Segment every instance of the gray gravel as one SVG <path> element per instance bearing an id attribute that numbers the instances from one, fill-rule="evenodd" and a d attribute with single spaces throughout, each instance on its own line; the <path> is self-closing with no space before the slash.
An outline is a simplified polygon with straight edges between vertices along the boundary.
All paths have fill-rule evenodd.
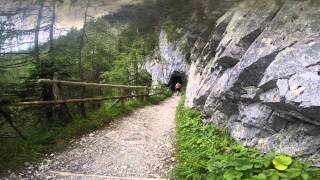
<path id="1" fill-rule="evenodd" d="M 13 173 L 5 179 L 97 179 L 99 178 L 71 177 L 62 177 L 52 173 L 52 171 L 64 172 L 91 175 L 98 175 L 120 177 L 135 177 L 154 178 L 165 177 L 168 172 L 172 167 L 174 161 L 173 152 L 174 154 L 173 143 L 175 132 L 175 112 L 180 98 L 175 96 L 163 102 L 159 105 L 150 106 L 136 110 L 135 112 L 128 116 L 114 121 L 111 125 L 104 129 L 89 134 L 74 142 L 66 151 L 58 154 L 51 154 L 40 163 L 34 164 L 26 162 L 27 168 L 18 173 Z"/>

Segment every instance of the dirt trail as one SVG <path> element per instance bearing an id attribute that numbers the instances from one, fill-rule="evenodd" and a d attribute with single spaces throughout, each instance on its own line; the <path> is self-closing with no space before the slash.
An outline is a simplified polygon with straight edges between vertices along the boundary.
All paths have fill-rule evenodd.
<path id="1" fill-rule="evenodd" d="M 173 160 L 173 142 L 175 131 L 175 112 L 180 98 L 175 96 L 163 102 L 159 105 L 150 106 L 136 110 L 135 112 L 128 116 L 115 121 L 108 127 L 83 137 L 72 145 L 69 149 L 59 154 L 53 154 L 47 159 L 40 163 L 35 165 L 31 165 L 21 173 L 17 174 L 13 174 L 7 179 L 120 179 L 118 177 L 126 177 L 130 179 L 139 178 L 163 178 L 169 170 Z"/>

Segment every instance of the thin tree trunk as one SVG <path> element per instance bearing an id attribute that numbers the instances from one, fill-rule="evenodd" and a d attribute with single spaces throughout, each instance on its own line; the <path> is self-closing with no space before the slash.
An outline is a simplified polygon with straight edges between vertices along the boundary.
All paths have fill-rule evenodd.
<path id="1" fill-rule="evenodd" d="M 79 73 L 79 77 L 81 81 L 84 79 L 83 73 L 82 56 L 82 51 L 84 44 L 84 39 L 86 31 L 87 21 L 87 16 L 89 4 L 87 4 L 85 11 L 84 21 L 81 33 L 80 40 L 80 44 L 78 54 L 78 59 L 79 59 L 78 63 Z"/>
<path id="2" fill-rule="evenodd" d="M 53 39 L 54 33 L 54 28 L 56 17 L 56 0 L 52 0 L 51 3 L 52 12 L 49 27 L 49 56 L 51 61 L 53 62 L 55 58 L 54 55 Z M 49 86 L 45 84 L 43 84 L 42 87 L 42 96 L 44 101 L 47 101 L 52 100 L 53 96 L 52 91 L 52 86 Z M 46 110 L 46 118 L 49 122 L 52 121 L 53 113 L 53 108 L 51 107 L 46 107 L 45 112 Z"/>
<path id="3" fill-rule="evenodd" d="M 50 25 L 49 40 L 50 47 L 49 48 L 49 53 L 51 57 L 52 60 L 54 57 L 53 39 L 54 37 L 54 27 L 56 19 L 56 0 L 52 0 L 52 10 L 51 21 Z"/>
<path id="4" fill-rule="evenodd" d="M 96 51 L 97 45 L 97 41 L 98 35 L 97 28 L 96 26 L 95 33 L 95 37 L 93 50 L 91 58 L 91 62 L 92 76 L 92 81 L 94 82 L 98 82 L 98 76 L 97 78 L 94 64 L 94 62 Z"/>
<path id="5" fill-rule="evenodd" d="M 134 75 L 133 73 L 134 82 L 133 80 L 135 86 L 136 85 L 138 84 L 138 66 L 137 57 L 135 53 L 133 63 L 133 69 L 134 73 L 133 71 Z M 138 94 L 138 90 L 135 90 L 134 93 L 137 94 Z"/>
<path id="6" fill-rule="evenodd" d="M 38 63 L 40 60 L 39 53 L 40 55 L 39 48 L 39 35 L 41 23 L 43 14 L 44 0 L 38 0 L 39 7 L 37 19 L 35 30 L 34 46 L 34 50 L 33 54 L 34 58 Z"/>
<path id="7" fill-rule="evenodd" d="M 97 82 L 98 84 L 98 77 L 96 76 L 95 61 L 96 50 L 97 44 L 97 40 L 98 36 L 97 27 L 95 29 L 95 35 L 94 46 L 92 50 L 91 61 L 91 78 L 92 82 Z M 92 104 L 93 108 L 99 108 L 101 104 L 102 103 L 98 102 Z M 97 90 L 100 91 L 102 89 Z M 97 92 L 99 93 L 101 92 Z"/>
<path id="8" fill-rule="evenodd" d="M 39 36 L 41 25 L 42 20 L 43 16 L 43 12 L 45 0 L 37 0 L 39 8 L 38 10 L 37 19 L 35 28 L 34 41 L 34 45 L 33 56 L 34 60 L 38 63 L 40 62 L 40 55 L 39 40 Z M 42 99 L 45 101 L 52 100 L 52 98 L 51 87 L 47 86 L 48 85 L 43 85 L 42 88 Z M 51 121 L 53 115 L 52 110 L 51 108 L 46 108 L 44 109 L 46 118 L 49 121 Z M 44 78 L 42 77 L 41 77 L 39 78 Z"/>
<path id="9" fill-rule="evenodd" d="M 58 115 L 59 119 L 61 119 L 64 124 L 67 124 L 72 118 L 71 114 L 70 114 L 67 106 L 66 103 L 63 103 L 58 105 Z M 52 89 L 53 95 L 55 100 L 63 100 L 62 91 L 62 89 L 61 84 L 58 83 L 54 83 Z M 58 80 L 58 73 L 55 73 L 53 79 L 54 80 Z"/>
<path id="10" fill-rule="evenodd" d="M 83 81 L 84 79 L 83 71 L 82 56 L 82 51 L 84 44 L 84 39 L 86 31 L 87 21 L 87 17 L 88 13 L 89 3 L 87 3 L 85 11 L 83 27 L 82 28 L 80 39 L 80 44 L 78 54 L 78 61 L 79 75 L 80 81 Z M 82 117 L 86 117 L 86 114 L 84 102 L 80 104 L 80 109 Z M 80 98 L 84 98 L 85 88 L 84 86 L 81 91 Z"/>

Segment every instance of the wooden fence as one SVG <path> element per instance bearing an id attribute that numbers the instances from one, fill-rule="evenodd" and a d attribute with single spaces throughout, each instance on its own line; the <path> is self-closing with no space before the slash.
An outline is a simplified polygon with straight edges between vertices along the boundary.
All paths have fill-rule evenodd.
<path id="1" fill-rule="evenodd" d="M 48 120 L 53 116 L 53 112 L 57 112 L 57 114 L 60 120 L 65 123 L 70 121 L 72 119 L 72 115 L 69 110 L 66 104 L 78 104 L 79 109 L 83 117 L 86 117 L 86 112 L 85 108 L 84 103 L 94 103 L 91 105 L 96 105 L 100 106 L 100 103 L 95 103 L 108 100 L 115 100 L 112 106 L 120 102 L 123 104 L 124 100 L 135 98 L 140 98 L 145 101 L 151 96 L 159 95 L 163 93 L 162 91 L 151 94 L 151 90 L 155 92 L 154 90 L 147 86 L 136 86 L 120 85 L 108 84 L 92 83 L 82 82 L 68 81 L 58 80 L 56 73 L 53 79 L 39 79 L 34 85 L 35 87 L 40 84 L 41 88 L 46 88 L 52 96 L 47 100 L 42 100 L 42 97 L 38 96 L 33 99 L 22 102 L 9 103 L 8 106 L 26 107 L 41 106 L 50 106 L 43 109 L 45 115 Z M 11 112 L 8 108 L 2 109 L 0 107 L 0 115 L 4 117 L 5 121 L 24 139 L 26 138 L 19 130 L 13 122 Z M 88 92 L 93 91 L 90 96 L 94 97 L 85 97 L 86 87 Z M 77 96 L 70 96 L 70 92 L 76 95 Z M 114 88 L 117 92 L 113 92 Z M 88 88 L 93 88 L 96 90 L 90 89 Z"/>
<path id="2" fill-rule="evenodd" d="M 92 83 L 82 82 L 66 81 L 58 80 L 54 78 L 53 80 L 47 79 L 39 79 L 38 82 L 40 84 L 47 84 L 52 85 L 52 92 L 54 99 L 49 101 L 39 101 L 23 102 L 19 102 L 14 105 L 19 106 L 41 106 L 45 105 L 64 104 L 76 104 L 90 102 L 95 102 L 109 100 L 121 100 L 133 98 L 142 98 L 146 101 L 148 97 L 160 94 L 160 92 L 156 93 L 150 94 L 150 87 L 146 86 L 136 86 L 120 85 L 108 84 Z M 102 97 L 100 93 L 98 97 L 86 98 L 70 99 L 66 99 L 62 96 L 63 92 L 61 85 L 68 86 L 79 87 L 84 92 L 86 87 L 91 87 L 98 88 L 99 92 L 102 92 L 102 88 L 115 88 L 122 92 L 122 96 Z M 143 90 L 143 94 L 126 94 L 129 92 L 126 90 L 138 90 Z"/>

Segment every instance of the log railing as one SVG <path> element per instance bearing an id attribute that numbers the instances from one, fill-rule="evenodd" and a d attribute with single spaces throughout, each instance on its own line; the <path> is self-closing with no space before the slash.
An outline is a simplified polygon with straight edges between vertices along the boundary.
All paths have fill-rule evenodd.
<path id="1" fill-rule="evenodd" d="M 43 90 L 41 92 L 49 93 L 51 95 L 46 97 L 47 100 L 40 100 L 44 99 L 43 94 L 36 96 L 33 95 L 32 100 L 26 100 L 26 102 L 18 102 L 8 103 L 4 105 L 5 109 L 1 109 L 2 107 L 0 106 L 0 116 L 3 116 L 12 128 L 24 139 L 27 137 L 23 135 L 12 121 L 11 111 L 9 107 L 15 107 L 19 109 L 21 107 L 33 107 L 35 106 L 40 107 L 44 106 L 41 109 L 49 120 L 52 118 L 54 112 L 56 112 L 59 119 L 64 123 L 70 122 L 72 118 L 72 114 L 68 108 L 67 104 L 77 104 L 79 107 L 85 103 L 93 103 L 90 105 L 95 105 L 100 106 L 101 104 L 95 102 L 100 102 L 108 100 L 116 100 L 112 103 L 111 107 L 120 102 L 123 106 L 124 100 L 135 98 L 140 98 L 145 101 L 151 96 L 153 96 L 164 93 L 161 90 L 157 92 L 153 89 L 147 86 L 133 86 L 121 85 L 107 84 L 93 83 L 69 81 L 58 80 L 56 72 L 52 80 L 48 79 L 41 79 L 34 83 L 32 87 L 38 90 L 36 91 Z M 86 89 L 89 93 L 91 97 L 85 97 L 81 95 L 81 91 L 85 91 Z M 29 108 L 34 110 L 37 108 Z M 78 109 L 73 106 L 74 109 Z M 116 90 L 115 92 L 112 90 Z"/>
<path id="2" fill-rule="evenodd" d="M 133 98 L 137 98 L 139 97 L 145 99 L 143 100 L 147 100 L 148 97 L 160 94 L 161 93 L 150 94 L 150 88 L 147 86 L 132 86 L 122 85 L 106 84 L 92 83 L 82 82 L 66 81 L 58 80 L 54 78 L 53 80 L 47 79 L 42 79 L 38 80 L 39 85 L 40 84 L 47 84 L 52 85 L 52 92 L 54 99 L 49 101 L 41 101 L 21 102 L 17 103 L 14 105 L 21 106 L 36 106 L 60 104 L 68 104 L 73 103 L 73 104 L 89 102 L 93 102 L 109 100 L 114 100 L 116 99 L 121 100 Z M 99 92 L 102 91 L 101 88 L 111 88 L 122 89 L 119 91 L 121 91 L 123 95 L 122 96 L 104 97 L 83 98 L 77 99 L 65 99 L 62 95 L 62 91 L 61 85 L 69 86 L 82 87 L 82 88 L 91 87 L 98 88 Z M 131 95 L 125 94 L 125 90 L 138 90 L 136 89 L 143 90 L 144 93 L 142 94 Z"/>
<path id="3" fill-rule="evenodd" d="M 40 79 L 39 78 L 38 83 L 56 84 L 63 84 L 71 86 L 79 86 L 83 87 L 83 86 L 100 87 L 105 87 L 116 88 L 133 89 L 144 89 L 148 87 L 146 86 L 131 86 L 123 85 L 105 84 L 94 83 L 80 82 L 67 81 L 57 80 L 44 79 Z"/>

